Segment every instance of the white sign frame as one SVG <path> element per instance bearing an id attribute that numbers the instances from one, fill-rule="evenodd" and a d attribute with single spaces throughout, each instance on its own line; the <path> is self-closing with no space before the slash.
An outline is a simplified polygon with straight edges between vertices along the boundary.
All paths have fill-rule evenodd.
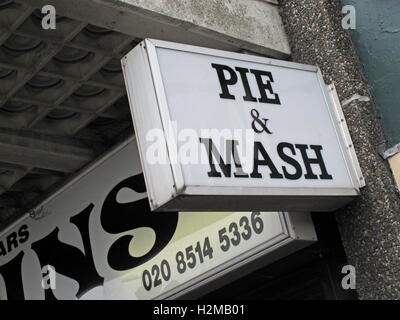
<path id="1" fill-rule="evenodd" d="M 151 39 L 145 39 L 121 60 L 135 129 L 151 208 L 154 211 L 224 211 L 228 210 L 241 211 L 282 211 L 333 211 L 345 205 L 360 194 L 360 190 L 365 184 L 346 123 L 334 87 L 325 85 L 320 69 L 317 67 L 267 58 L 181 44 Z M 170 164 L 149 164 L 145 158 L 147 148 L 150 144 L 146 139 L 146 134 L 149 130 L 156 129 L 162 130 L 167 138 L 164 146 L 166 154 L 173 154 L 175 145 L 169 142 L 167 128 L 171 120 L 160 68 L 156 51 L 157 47 L 237 60 L 312 72 L 316 74 L 330 117 L 341 151 L 338 156 L 344 159 L 348 177 L 352 187 L 332 188 L 302 188 L 250 187 L 186 186 L 183 177 L 182 165 L 178 162 Z"/>

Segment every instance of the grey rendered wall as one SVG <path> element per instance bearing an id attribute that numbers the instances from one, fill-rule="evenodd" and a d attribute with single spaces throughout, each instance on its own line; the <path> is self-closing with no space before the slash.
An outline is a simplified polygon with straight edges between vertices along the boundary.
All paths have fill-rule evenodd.
<path id="1" fill-rule="evenodd" d="M 351 30 L 352 38 L 358 50 L 363 67 L 374 97 L 377 109 L 382 121 L 383 129 L 388 141 L 388 146 L 391 147 L 396 144 L 400 143 L 400 0 L 341 0 L 344 5 L 353 5 L 356 10 L 356 29 Z"/>
<path id="2" fill-rule="evenodd" d="M 387 163 L 378 155 L 378 146 L 385 140 L 378 115 L 373 102 L 354 101 L 343 108 L 354 144 L 367 185 L 362 191 L 361 197 L 342 210 L 335 213 L 348 259 L 350 264 L 355 265 L 357 292 L 360 299 L 400 299 L 400 201 L 394 181 Z M 368 85 L 364 77 L 358 55 L 348 32 L 341 27 L 342 16 L 341 12 L 342 6 L 340 0 L 280 0 L 281 13 L 292 49 L 292 59 L 295 61 L 319 66 L 322 70 L 326 83 L 335 83 L 341 102 L 355 94 L 372 97 Z"/>

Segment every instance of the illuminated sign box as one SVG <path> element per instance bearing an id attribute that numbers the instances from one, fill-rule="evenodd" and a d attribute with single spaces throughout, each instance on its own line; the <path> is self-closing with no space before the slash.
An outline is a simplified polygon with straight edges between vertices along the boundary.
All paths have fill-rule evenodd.
<path id="1" fill-rule="evenodd" d="M 317 67 L 247 55 L 154 40 L 144 40 L 122 59 L 123 70 L 149 198 L 151 210 L 220 211 L 232 210 L 237 211 L 262 210 L 331 211 L 341 207 L 357 196 L 364 182 L 334 87 L 325 85 L 320 71 Z"/>

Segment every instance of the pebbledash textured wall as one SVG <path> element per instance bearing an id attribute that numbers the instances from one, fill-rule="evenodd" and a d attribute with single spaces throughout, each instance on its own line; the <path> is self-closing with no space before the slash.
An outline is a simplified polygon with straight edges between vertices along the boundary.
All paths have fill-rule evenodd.
<path id="1" fill-rule="evenodd" d="M 356 94 L 371 97 L 370 102 L 356 100 L 343 107 L 352 138 L 367 185 L 362 191 L 361 197 L 345 208 L 335 213 L 341 235 L 349 263 L 355 266 L 357 292 L 359 299 L 400 299 L 400 197 L 387 161 L 383 160 L 378 153 L 378 148 L 385 140 L 373 100 L 363 73 L 358 54 L 352 42 L 348 31 L 342 28 L 342 4 L 340 0 L 280 0 L 280 10 L 291 46 L 293 61 L 320 66 L 326 83 L 335 83 L 341 102 Z"/>

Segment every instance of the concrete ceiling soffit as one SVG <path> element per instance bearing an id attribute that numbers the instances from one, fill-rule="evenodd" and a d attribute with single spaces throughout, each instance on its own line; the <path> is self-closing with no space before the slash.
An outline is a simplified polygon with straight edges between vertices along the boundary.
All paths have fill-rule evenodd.
<path id="1" fill-rule="evenodd" d="M 275 58 L 286 59 L 290 54 L 290 48 L 279 13 L 278 6 L 270 1 L 250 0 L 205 0 L 187 1 L 165 0 L 154 1 L 145 0 L 17 0 L 28 5 L 39 7 L 49 4 L 53 4 L 59 14 L 141 38 L 151 38 L 197 45 L 232 51 L 238 51 L 243 50 Z"/>

